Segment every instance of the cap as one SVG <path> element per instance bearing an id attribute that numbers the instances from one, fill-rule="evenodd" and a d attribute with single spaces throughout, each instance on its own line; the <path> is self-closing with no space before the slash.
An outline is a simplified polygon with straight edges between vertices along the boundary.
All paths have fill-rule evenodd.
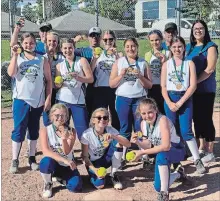
<path id="1" fill-rule="evenodd" d="M 44 22 L 46 23 L 42 23 L 40 27 L 40 30 L 43 31 L 48 31 L 52 30 L 52 25 L 50 23 Z"/>
<path id="2" fill-rule="evenodd" d="M 92 33 L 96 33 L 101 35 L 102 32 L 100 28 L 98 27 L 92 27 L 89 31 L 89 35 Z"/>
<path id="3" fill-rule="evenodd" d="M 175 24 L 176 23 L 170 22 L 166 24 L 165 27 L 165 31 L 169 30 L 167 29 L 172 29 L 177 31 L 177 25 Z"/>

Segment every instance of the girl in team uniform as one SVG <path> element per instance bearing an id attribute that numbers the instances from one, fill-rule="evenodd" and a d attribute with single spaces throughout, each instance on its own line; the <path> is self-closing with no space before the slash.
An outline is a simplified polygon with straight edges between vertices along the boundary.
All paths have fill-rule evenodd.
<path id="1" fill-rule="evenodd" d="M 65 58 L 60 51 L 59 42 L 59 37 L 57 33 L 52 31 L 51 31 L 47 33 L 47 41 L 46 39 L 47 52 L 44 56 L 48 59 L 50 65 L 52 80 L 52 94 L 51 101 L 51 105 L 52 107 L 55 103 L 56 94 L 57 90 L 54 83 L 55 78 L 56 74 L 56 66 L 57 64 L 62 62 Z M 51 123 L 49 119 L 49 111 L 45 111 L 47 112 L 43 112 L 43 120 L 44 126 L 48 126 Z"/>
<path id="2" fill-rule="evenodd" d="M 80 140 L 82 134 L 88 127 L 88 114 L 86 108 L 85 101 L 85 97 L 86 83 L 93 83 L 93 77 L 92 72 L 87 60 L 85 58 L 79 57 L 74 56 L 74 51 L 75 45 L 73 39 L 63 39 L 61 42 L 61 48 L 62 52 L 65 57 L 65 60 L 57 65 L 56 76 L 61 76 L 63 81 L 61 84 L 55 84 L 59 89 L 56 95 L 56 100 L 61 103 L 64 103 L 71 111 L 72 116 L 79 140 Z"/>
<path id="3" fill-rule="evenodd" d="M 167 50 L 163 50 L 161 49 L 161 45 L 163 38 L 161 31 L 157 30 L 153 30 L 148 34 L 148 38 L 150 42 L 151 46 L 152 49 L 148 52 L 145 55 L 145 59 L 148 63 L 150 66 L 152 77 L 152 81 L 153 85 L 151 89 L 148 90 L 148 97 L 149 97 L 153 98 L 156 102 L 158 106 L 159 110 L 162 114 L 165 114 L 164 109 L 164 100 L 161 91 L 160 81 L 161 79 L 161 72 L 162 64 L 166 61 L 169 56 L 169 53 L 171 53 Z"/>
<path id="4" fill-rule="evenodd" d="M 142 98 L 146 97 L 147 93 L 147 89 L 152 87 L 151 77 L 151 73 L 145 60 L 139 57 L 138 56 L 138 41 L 134 38 L 129 38 L 124 41 L 124 46 L 125 56 L 118 59 L 113 65 L 110 77 L 109 84 L 111 88 L 116 88 L 116 110 L 119 118 L 120 124 L 120 134 L 130 140 L 132 129 L 133 126 L 135 132 L 140 130 L 140 119 L 136 118 L 135 112 L 139 102 Z M 123 159 L 125 158 L 126 148 L 124 148 L 123 153 Z"/>
<path id="5" fill-rule="evenodd" d="M 34 52 L 36 44 L 35 36 L 31 33 L 24 33 L 21 37 L 21 48 L 17 45 L 13 46 L 12 49 L 13 55 L 10 64 L 8 68 L 8 72 L 9 76 L 13 77 L 13 109 L 14 129 L 12 132 L 12 164 L 10 168 L 10 173 L 17 173 L 18 171 L 19 162 L 18 159 L 22 143 L 25 138 L 26 131 L 28 128 L 28 135 L 27 137 L 29 142 L 30 148 L 29 158 L 28 163 L 32 170 L 37 170 L 38 166 L 36 162 L 35 156 L 37 140 L 39 136 L 39 131 L 40 117 L 43 111 L 50 109 L 52 84 L 51 77 L 50 68 L 48 62 L 46 58 Z"/>
<path id="6" fill-rule="evenodd" d="M 92 114 L 90 122 L 90 128 L 85 131 L 84 132 L 81 139 L 83 155 L 83 159 L 89 174 L 91 183 L 98 189 L 103 188 L 105 184 L 105 175 L 99 175 L 99 168 L 109 168 L 111 165 L 111 178 L 113 185 L 115 189 L 122 189 L 122 185 L 117 175 L 117 171 L 121 164 L 121 161 L 123 150 L 122 146 L 130 147 L 130 142 L 124 137 L 122 137 L 116 129 L 110 126 L 108 126 L 110 115 L 106 108 L 97 108 Z"/>
<path id="7" fill-rule="evenodd" d="M 189 60 L 184 60 L 185 50 L 185 40 L 181 37 L 177 37 L 172 40 L 171 50 L 172 54 L 172 58 L 163 64 L 161 78 L 162 95 L 163 95 L 165 102 L 164 106 L 166 115 L 173 123 L 177 128 L 177 119 L 179 119 L 179 123 L 180 133 L 183 139 L 186 143 L 194 158 L 196 167 L 198 173 L 202 174 L 206 171 L 202 162 L 200 159 L 198 148 L 192 131 L 192 95 L 196 89 L 197 84 L 195 66 L 193 62 Z"/>
<path id="8" fill-rule="evenodd" d="M 135 152 L 135 156 L 134 161 L 139 159 L 143 155 L 156 154 L 155 174 L 154 179 L 154 185 L 155 189 L 158 193 L 158 201 L 169 201 L 169 188 L 176 179 L 180 178 L 184 180 L 186 177 L 183 167 L 179 167 L 177 171 L 173 173 L 170 173 L 170 167 L 171 163 L 177 163 L 184 159 L 185 152 L 184 147 L 181 142 L 179 136 L 177 136 L 175 128 L 172 122 L 165 116 L 159 113 L 157 106 L 154 100 L 150 98 L 145 99 L 141 100 L 137 109 L 137 114 L 142 117 L 141 128 L 143 135 L 142 139 L 139 139 L 137 133 L 134 133 L 132 136 L 131 142 L 135 143 L 142 149 Z"/>
<path id="9" fill-rule="evenodd" d="M 50 111 L 49 117 L 50 117 L 51 124 L 46 127 L 41 129 L 40 136 L 41 147 L 43 152 L 44 157 L 40 163 L 40 169 L 41 175 L 44 181 L 43 197 L 48 198 L 52 196 L 52 176 L 57 177 L 62 184 L 65 185 L 68 190 L 72 192 L 76 192 L 81 191 L 82 187 L 82 183 L 81 178 L 74 161 L 73 152 L 73 147 L 75 142 L 76 136 L 75 129 L 71 128 L 65 124 L 69 117 L 68 108 L 63 104 L 58 103 L 53 106 Z"/>
<path id="10" fill-rule="evenodd" d="M 109 85 L 109 79 L 112 67 L 112 66 L 118 58 L 119 57 L 116 48 L 116 39 L 115 34 L 113 31 L 109 30 L 110 31 L 105 31 L 103 34 L 103 39 L 104 49 L 101 54 L 98 58 L 94 55 L 92 60 L 91 67 L 94 72 L 95 79 L 94 88 L 94 93 L 93 110 L 94 110 L 101 107 L 108 108 L 108 106 L 111 114 L 112 120 L 111 119 L 112 126 L 118 130 L 120 129 L 120 125 L 117 113 L 115 109 L 115 100 L 116 96 L 115 93 L 115 89 L 110 88 Z"/>

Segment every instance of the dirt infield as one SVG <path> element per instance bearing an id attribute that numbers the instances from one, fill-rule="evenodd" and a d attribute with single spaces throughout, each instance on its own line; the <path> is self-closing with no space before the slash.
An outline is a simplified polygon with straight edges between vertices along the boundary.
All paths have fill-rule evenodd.
<path id="1" fill-rule="evenodd" d="M 41 197 L 43 185 L 43 181 L 40 175 L 39 171 L 35 172 L 31 171 L 27 165 L 27 159 L 25 156 L 27 145 L 26 141 L 23 144 L 20 156 L 19 174 L 14 175 L 9 173 L 9 169 L 11 161 L 11 131 L 13 127 L 13 121 L 11 117 L 11 112 L 9 108 L 2 109 L 2 134 L 1 138 L 2 152 L 2 197 L 1 197 L 3 201 L 12 200 L 20 200 L 25 201 L 30 200 L 45 200 Z M 194 172 L 195 168 L 192 163 L 186 162 L 183 163 L 188 174 L 192 181 L 191 185 L 183 185 L 180 183 L 175 183 L 171 186 L 170 193 L 170 200 L 176 201 L 183 200 L 216 200 L 214 201 L 220 200 L 220 142 L 220 114 L 219 110 L 215 111 L 213 117 L 217 134 L 216 135 L 215 150 L 216 160 L 217 161 L 208 165 L 208 173 L 201 177 Z M 124 195 L 132 197 L 134 201 L 156 200 L 156 194 L 153 187 L 153 171 L 142 170 L 140 163 L 130 165 L 120 173 L 124 188 L 122 191 L 117 191 L 112 188 L 110 183 L 107 183 L 106 190 L 99 190 L 105 192 L 107 198 L 109 192 L 117 198 L 116 200 L 121 200 Z M 77 159 L 78 167 L 83 180 L 83 189 L 82 193 L 72 193 L 57 183 L 54 183 L 53 190 L 53 197 L 48 200 L 64 201 L 65 200 L 83 200 L 84 196 L 98 190 L 95 189 L 90 185 L 86 170 L 79 157 L 80 151 L 80 145 L 78 140 L 75 145 L 75 155 Z M 43 156 L 38 142 L 38 150 L 37 161 L 39 162 Z M 102 200 L 108 200 L 104 196 Z"/>

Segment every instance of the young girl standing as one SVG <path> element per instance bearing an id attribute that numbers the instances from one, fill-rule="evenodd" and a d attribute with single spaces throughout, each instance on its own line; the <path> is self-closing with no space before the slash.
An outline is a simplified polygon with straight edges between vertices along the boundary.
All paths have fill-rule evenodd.
<path id="1" fill-rule="evenodd" d="M 44 157 L 40 163 L 40 169 L 41 175 L 44 181 L 43 197 L 48 198 L 52 196 L 52 176 L 60 178 L 60 181 L 65 185 L 68 190 L 74 192 L 81 191 L 82 187 L 82 182 L 73 157 L 73 146 L 75 142 L 76 136 L 75 129 L 69 127 L 65 125 L 66 121 L 67 121 L 69 116 L 68 109 L 65 105 L 61 104 L 55 104 L 51 109 L 49 114 L 50 118 L 51 124 L 41 130 L 40 134 L 40 138 L 41 146 L 43 153 Z"/>
<path id="2" fill-rule="evenodd" d="M 153 31 L 149 32 L 148 37 L 152 49 L 148 52 L 145 55 L 145 60 L 149 63 L 151 71 L 152 77 L 152 81 L 153 85 L 151 89 L 148 90 L 148 97 L 149 97 L 153 98 L 156 102 L 158 106 L 159 110 L 162 114 L 165 114 L 164 109 L 164 100 L 161 91 L 160 81 L 161 79 L 161 72 L 162 64 L 166 61 L 169 56 L 169 53 L 171 53 L 167 50 L 162 50 L 161 44 L 163 39 L 163 37 L 162 33 L 158 30 L 151 30 Z"/>
<path id="3" fill-rule="evenodd" d="M 206 171 L 202 162 L 200 159 L 198 149 L 192 130 L 192 95 L 196 89 L 197 84 L 195 66 L 193 62 L 189 60 L 184 60 L 185 50 L 185 40 L 181 37 L 177 37 L 172 40 L 171 46 L 172 58 L 163 64 L 161 78 L 162 95 L 163 95 L 165 102 L 165 111 L 166 115 L 173 123 L 177 128 L 177 119 L 179 119 L 179 123 L 180 133 L 183 139 L 188 146 L 192 154 L 195 159 L 195 165 L 198 173 L 202 174 Z"/>
<path id="4" fill-rule="evenodd" d="M 179 167 L 176 172 L 170 174 L 170 167 L 171 163 L 177 163 L 184 159 L 185 152 L 184 147 L 181 143 L 179 135 L 177 136 L 175 128 L 172 122 L 165 116 L 160 114 L 158 110 L 157 105 L 153 99 L 147 98 L 140 101 L 137 110 L 137 114 L 142 117 L 141 128 L 143 135 L 142 140 L 139 140 L 137 134 L 133 134 L 132 137 L 131 142 L 135 143 L 143 150 L 135 151 L 135 159 L 133 160 L 137 160 L 143 155 L 156 154 L 155 174 L 154 179 L 154 186 L 158 194 L 158 201 L 169 201 L 169 188 L 176 179 L 181 178 L 185 178 L 185 175 L 183 167 Z"/>
<path id="5" fill-rule="evenodd" d="M 13 109 L 14 129 L 12 132 L 12 164 L 10 168 L 10 173 L 17 173 L 19 164 L 18 158 L 20 153 L 21 145 L 25 138 L 26 131 L 28 128 L 28 139 L 30 147 L 29 159 L 28 163 L 32 170 L 37 170 L 38 166 L 36 162 L 35 156 L 37 140 L 39 136 L 40 117 L 42 113 L 42 111 L 46 111 L 50 109 L 52 84 L 51 78 L 50 67 L 46 58 L 42 56 L 35 53 L 34 51 L 36 44 L 35 36 L 31 33 L 24 33 L 21 37 L 21 48 L 17 45 L 13 46 L 12 49 L 13 55 L 10 64 L 8 68 L 8 72 L 9 76 L 13 77 Z M 20 48 L 24 49 L 22 53 L 18 52 L 22 49 Z"/>
<path id="6" fill-rule="evenodd" d="M 105 183 L 105 175 L 99 176 L 99 167 L 105 168 L 109 168 L 111 165 L 111 178 L 113 185 L 115 189 L 122 189 L 122 185 L 117 175 L 117 171 L 121 164 L 121 159 L 123 151 L 122 146 L 130 147 L 130 143 L 127 139 L 119 135 L 118 131 L 114 127 L 108 126 L 109 120 L 109 111 L 105 108 L 97 108 L 92 114 L 90 122 L 91 127 L 84 132 L 82 136 L 81 140 L 83 151 L 83 158 L 90 177 L 90 181 L 95 187 L 99 189 L 104 187 Z"/>
<path id="7" fill-rule="evenodd" d="M 55 84 L 59 89 L 56 95 L 56 99 L 60 102 L 65 104 L 71 111 L 72 116 L 77 133 L 78 138 L 80 141 L 82 133 L 88 128 L 88 114 L 86 108 L 85 101 L 85 97 L 86 83 L 93 83 L 93 77 L 92 72 L 87 60 L 84 58 L 74 56 L 74 51 L 75 45 L 73 39 L 63 39 L 61 42 L 61 49 L 65 58 L 65 60 L 57 65 L 56 76 L 61 76 L 64 81 L 62 84 Z"/>

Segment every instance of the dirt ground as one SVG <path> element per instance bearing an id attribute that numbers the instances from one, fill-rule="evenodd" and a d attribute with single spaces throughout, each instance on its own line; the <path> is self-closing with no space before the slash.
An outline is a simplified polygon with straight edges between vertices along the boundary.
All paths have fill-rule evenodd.
<path id="1" fill-rule="evenodd" d="M 31 171 L 27 165 L 27 158 L 24 156 L 27 149 L 27 143 L 24 141 L 19 159 L 20 163 L 19 168 L 20 172 L 14 175 L 9 173 L 9 169 L 11 161 L 11 133 L 13 126 L 13 122 L 10 108 L 4 108 L 2 111 L 2 127 L 1 144 L 2 148 L 1 154 L 2 158 L 1 171 L 2 177 L 1 187 L 2 199 L 3 201 L 10 200 L 20 200 L 24 201 L 33 200 L 45 200 L 41 197 L 43 186 L 43 181 L 40 175 L 39 171 L 35 172 Z M 220 200 L 220 142 L 220 112 L 218 107 L 218 111 L 215 111 L 213 117 L 217 134 L 216 135 L 215 149 L 216 161 L 208 165 L 208 173 L 202 176 L 197 175 L 195 172 L 195 168 L 193 164 L 189 162 L 184 162 L 183 164 L 188 175 L 192 181 L 190 185 L 184 185 L 180 183 L 175 183 L 171 186 L 170 193 L 170 200 L 205 200 L 203 201 L 212 200 Z M 120 191 L 113 190 L 111 184 L 107 183 L 106 190 L 99 190 L 107 193 L 115 194 L 116 200 L 122 200 L 124 195 L 132 197 L 134 201 L 156 200 L 156 193 L 153 187 L 153 170 L 149 171 L 143 170 L 140 168 L 142 167 L 141 163 L 130 164 L 125 170 L 120 172 L 122 182 L 123 182 L 124 189 Z M 75 145 L 75 155 L 77 159 L 78 167 L 83 180 L 83 189 L 82 193 L 72 193 L 57 183 L 54 183 L 53 190 L 53 197 L 48 200 L 55 200 L 59 201 L 66 200 L 83 200 L 84 196 L 92 193 L 97 190 L 93 188 L 89 182 L 86 170 L 79 157 L 80 153 L 80 145 L 78 140 Z M 43 156 L 38 142 L 37 162 L 39 162 Z"/>

